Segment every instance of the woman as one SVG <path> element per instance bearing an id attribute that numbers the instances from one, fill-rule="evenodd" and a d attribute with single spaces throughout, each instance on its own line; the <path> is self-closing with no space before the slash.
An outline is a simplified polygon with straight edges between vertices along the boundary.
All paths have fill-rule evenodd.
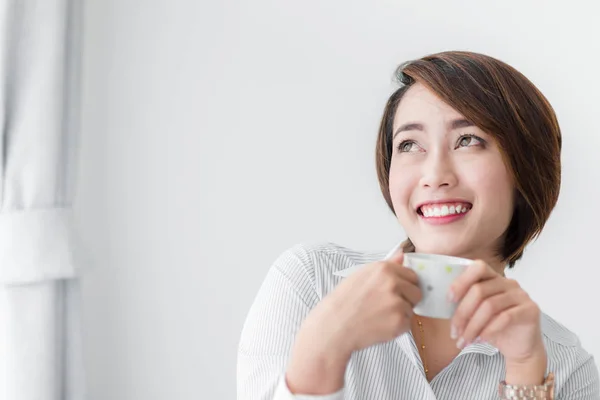
<path id="1" fill-rule="evenodd" d="M 503 270 L 514 266 L 528 243 L 541 232 L 559 196 L 561 134 L 554 111 L 546 99 L 526 77 L 503 62 L 481 54 L 466 52 L 444 52 L 403 64 L 396 73 L 401 86 L 389 99 L 384 110 L 377 141 L 377 172 L 383 196 L 409 238 L 391 258 L 383 261 L 383 254 L 363 254 L 331 243 L 298 245 L 283 253 L 271 268 L 250 311 L 243 329 L 238 356 L 238 399 L 482 399 L 513 398 L 600 399 L 599 377 L 593 357 L 583 349 L 575 335 L 543 313 L 518 284 L 504 276 Z M 476 260 L 455 281 L 447 297 L 458 304 L 451 320 L 426 318 L 412 313 L 421 296 L 414 271 L 402 266 L 403 253 L 413 251 L 462 257 Z M 367 265 L 344 280 L 333 272 L 359 264 Z M 510 388 L 535 390 L 531 397 L 522 397 Z"/>

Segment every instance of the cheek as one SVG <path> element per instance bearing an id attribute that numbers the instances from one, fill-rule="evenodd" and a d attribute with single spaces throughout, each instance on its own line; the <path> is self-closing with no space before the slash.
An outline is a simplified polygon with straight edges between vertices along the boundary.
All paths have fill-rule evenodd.
<path id="1" fill-rule="evenodd" d="M 408 166 L 392 162 L 390 167 L 389 180 L 389 186 L 390 194 L 396 215 L 399 217 L 407 213 L 410 204 L 411 196 L 417 184 L 419 178 L 414 169 Z"/>
<path id="2" fill-rule="evenodd" d="M 514 187 L 512 179 L 503 164 L 498 164 L 484 168 L 473 169 L 469 175 L 472 187 L 477 188 L 477 194 L 486 210 L 487 215 L 494 217 L 504 224 L 508 224 L 512 216 L 514 204 Z"/>

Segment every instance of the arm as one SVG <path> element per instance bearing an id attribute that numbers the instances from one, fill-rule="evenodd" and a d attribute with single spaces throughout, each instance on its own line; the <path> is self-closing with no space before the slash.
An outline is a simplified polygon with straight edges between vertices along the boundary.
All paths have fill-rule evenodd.
<path id="1" fill-rule="evenodd" d="M 251 307 L 244 325 L 238 350 L 237 383 L 238 400 L 306 400 L 310 399 L 329 400 L 343 400 L 343 389 L 338 388 L 329 392 L 333 396 L 309 396 L 293 395 L 289 389 L 285 373 L 300 328 L 310 312 L 320 300 L 315 290 L 307 267 L 312 262 L 307 251 L 298 245 L 282 254 L 270 269 Z M 306 360 L 291 361 L 298 366 L 311 364 L 304 361 L 313 361 L 313 365 L 307 369 L 300 367 L 293 377 L 293 381 L 313 374 L 321 362 L 328 362 L 319 359 L 319 355 L 314 353 L 308 346 L 303 352 Z"/>

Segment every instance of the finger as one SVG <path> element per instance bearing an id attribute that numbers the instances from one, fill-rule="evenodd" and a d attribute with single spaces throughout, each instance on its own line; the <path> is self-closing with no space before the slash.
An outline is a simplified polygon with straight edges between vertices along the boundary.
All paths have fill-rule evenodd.
<path id="1" fill-rule="evenodd" d="M 393 254 L 385 258 L 388 260 L 394 263 L 402 265 L 403 264 L 404 254 L 402 248 L 398 248 Z"/>
<path id="2" fill-rule="evenodd" d="M 403 280 L 400 280 L 399 287 L 399 294 L 413 307 L 420 301 L 422 297 L 422 293 L 420 288 L 415 284 L 411 282 Z"/>
<path id="3" fill-rule="evenodd" d="M 401 307 L 402 312 L 405 317 L 406 317 L 406 321 L 409 325 L 413 315 L 413 307 L 408 302 L 404 301 L 403 300 Z"/>
<path id="4" fill-rule="evenodd" d="M 418 276 L 415 272 L 415 271 L 407 267 L 401 266 L 400 266 L 396 268 L 397 273 L 400 278 L 401 279 L 406 281 L 414 285 L 418 285 Z"/>
<path id="5" fill-rule="evenodd" d="M 508 327 L 520 324 L 524 321 L 537 321 L 541 312 L 535 303 L 529 301 L 508 309 L 495 316 L 492 320 L 482 331 L 479 336 L 484 340 L 492 343 L 499 338 Z"/>
<path id="6" fill-rule="evenodd" d="M 391 263 L 396 267 L 400 277 L 413 283 L 418 285 L 418 277 L 416 273 L 411 269 L 404 266 L 404 253 L 401 247 L 396 250 L 396 252 L 384 260 Z"/>
<path id="7" fill-rule="evenodd" d="M 473 284 L 467 291 L 458 305 L 456 310 L 452 317 L 451 332 L 451 337 L 455 339 L 462 334 L 467 324 L 483 301 L 490 297 L 505 291 L 513 287 L 512 283 L 505 282 L 504 278 L 499 277 L 496 279 L 491 279 Z"/>
<path id="8" fill-rule="evenodd" d="M 470 343 L 482 335 L 482 333 L 495 317 L 502 313 L 507 311 L 521 304 L 521 296 L 510 291 L 506 291 L 486 299 L 482 302 L 468 322 L 457 342 L 457 347 L 461 348 Z"/>
<path id="9" fill-rule="evenodd" d="M 451 301 L 458 302 L 462 299 L 470 287 L 474 284 L 479 281 L 490 279 L 499 276 L 491 267 L 481 260 L 476 260 L 465 269 L 454 281 L 449 289 L 448 296 Z"/>

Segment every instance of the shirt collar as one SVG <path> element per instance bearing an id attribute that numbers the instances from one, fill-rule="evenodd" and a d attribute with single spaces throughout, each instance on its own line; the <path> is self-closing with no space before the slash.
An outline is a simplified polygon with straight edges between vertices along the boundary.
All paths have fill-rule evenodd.
<path id="1" fill-rule="evenodd" d="M 475 353 L 484 354 L 488 356 L 493 356 L 499 352 L 497 348 L 490 344 L 486 342 L 480 343 L 474 343 L 470 345 L 463 348 L 459 355 L 471 353 Z"/>
<path id="2" fill-rule="evenodd" d="M 420 355 L 411 331 L 408 331 L 397 338 L 396 341 L 412 362 L 416 365 L 420 365 Z M 487 355 L 488 356 L 495 356 L 499 351 L 496 347 L 486 342 L 481 343 L 474 343 L 469 345 L 462 349 L 462 350 L 457 357 L 466 354 L 474 353 Z"/>

